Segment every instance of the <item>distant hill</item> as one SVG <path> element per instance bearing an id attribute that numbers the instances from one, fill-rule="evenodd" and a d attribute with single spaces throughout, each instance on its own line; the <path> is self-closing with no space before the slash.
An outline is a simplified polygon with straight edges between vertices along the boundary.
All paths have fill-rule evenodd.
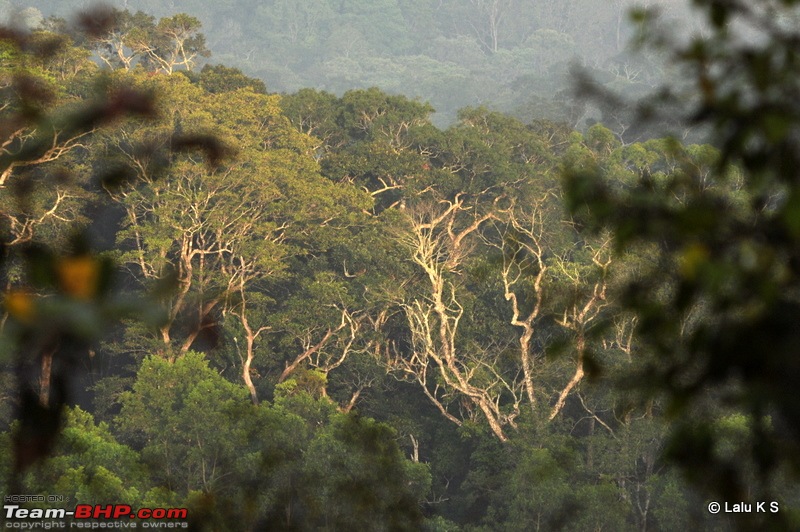
<path id="1" fill-rule="evenodd" d="M 526 121 L 539 116 L 578 125 L 588 115 L 585 108 L 572 102 L 568 89 L 570 64 L 581 65 L 618 90 L 635 92 L 652 85 L 662 72 L 657 63 L 632 56 L 625 47 L 632 33 L 627 14 L 635 0 L 552 0 L 545 2 L 522 0 L 334 0 L 189 0 L 183 1 L 119 0 L 107 3 L 120 9 L 142 10 L 158 17 L 184 12 L 200 19 L 212 56 L 208 61 L 241 68 L 246 74 L 263 79 L 270 91 L 291 92 L 308 86 L 340 94 L 349 89 L 373 86 L 430 102 L 437 111 L 434 121 L 441 126 L 451 123 L 460 107 L 481 105 L 511 113 Z M 32 6 L 45 15 L 67 16 L 90 3 L 80 0 L 53 2 L 35 0 L 15 3 L 20 10 Z M 670 0 L 650 1 L 672 14 L 679 14 L 681 3 Z M 24 17 L 31 22 L 38 18 L 35 11 L 28 10 Z"/>

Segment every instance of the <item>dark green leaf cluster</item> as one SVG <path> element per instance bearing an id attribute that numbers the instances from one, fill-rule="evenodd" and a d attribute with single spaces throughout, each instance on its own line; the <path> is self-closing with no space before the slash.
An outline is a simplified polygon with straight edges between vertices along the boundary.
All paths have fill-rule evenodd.
<path id="1" fill-rule="evenodd" d="M 591 226 L 612 229 L 618 250 L 628 251 L 652 245 L 654 266 L 631 278 L 622 288 L 622 304 L 640 317 L 640 331 L 652 354 L 633 386 L 648 395 L 666 397 L 675 423 L 667 453 L 687 470 L 694 480 L 731 500 L 753 493 L 769 498 L 773 491 L 772 479 L 797 470 L 799 407 L 794 389 L 799 373 L 796 359 L 798 300 L 798 166 L 800 109 L 797 104 L 798 52 L 795 2 L 728 2 L 696 1 L 708 24 L 708 31 L 686 43 L 653 39 L 667 49 L 688 74 L 691 88 L 679 87 L 688 97 L 681 101 L 686 122 L 706 130 L 717 149 L 684 148 L 676 141 L 664 145 L 674 168 L 664 174 L 644 164 L 635 180 L 620 187 L 609 171 L 596 165 L 572 165 L 566 179 L 572 210 Z M 735 443 L 726 440 L 713 427 L 721 418 L 738 421 L 742 434 Z M 675 90 L 662 93 L 676 98 Z"/>

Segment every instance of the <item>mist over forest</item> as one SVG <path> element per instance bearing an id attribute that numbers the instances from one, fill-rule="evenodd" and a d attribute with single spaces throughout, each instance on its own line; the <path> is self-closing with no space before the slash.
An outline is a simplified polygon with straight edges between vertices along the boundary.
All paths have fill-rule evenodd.
<path id="1" fill-rule="evenodd" d="M 795 530 L 800 526 L 800 363 L 800 104 L 800 12 L 796 1 L 639 0 L 307 0 L 58 2 L 0 1 L 0 198 L 0 466 L 6 526 L 156 526 L 214 531 L 298 530 L 549 531 Z"/>
<path id="2" fill-rule="evenodd" d="M 437 112 L 431 119 L 438 126 L 452 125 L 460 108 L 484 105 L 527 121 L 535 117 L 552 119 L 578 126 L 601 119 L 601 113 L 573 99 L 569 69 L 576 64 L 587 69 L 601 84 L 628 96 L 641 96 L 664 79 L 666 63 L 653 54 L 631 54 L 630 39 L 636 30 L 626 14 L 635 5 L 660 8 L 664 25 L 688 33 L 697 17 L 690 14 L 684 2 L 669 0 L 638 2 L 631 0 L 551 0 L 543 3 L 524 0 L 429 0 L 241 1 L 209 2 L 195 0 L 184 2 L 117 1 L 107 4 L 133 12 L 140 10 L 159 18 L 185 12 L 200 19 L 211 55 L 207 62 L 238 68 L 266 83 L 269 91 L 290 93 L 306 87 L 342 94 L 349 89 L 376 87 L 393 94 L 400 94 L 430 103 Z M 86 2 L 28 2 L 43 15 L 69 16 Z M 33 21 L 41 15 L 28 12 Z"/>

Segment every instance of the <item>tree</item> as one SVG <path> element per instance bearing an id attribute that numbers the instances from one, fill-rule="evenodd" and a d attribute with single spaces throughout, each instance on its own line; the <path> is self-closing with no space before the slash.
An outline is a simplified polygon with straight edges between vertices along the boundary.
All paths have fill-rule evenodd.
<path id="1" fill-rule="evenodd" d="M 174 275 L 179 289 L 165 298 L 169 317 L 158 332 L 159 349 L 170 358 L 202 345 L 204 335 L 221 336 L 221 326 L 226 324 L 241 357 L 241 374 L 254 402 L 258 400 L 256 387 L 251 378 L 256 350 L 267 331 L 295 333 L 295 327 L 283 327 L 275 317 L 288 297 L 278 303 L 277 294 L 304 269 L 295 263 L 312 254 L 322 254 L 359 228 L 369 197 L 355 189 L 323 179 L 313 158 L 314 140 L 294 130 L 280 111 L 278 97 L 252 93 L 249 88 L 209 95 L 183 77 L 153 81 L 168 95 L 167 119 L 155 128 L 128 130 L 107 140 L 110 148 L 138 177 L 133 185 L 113 191 L 114 198 L 124 207 L 127 215 L 117 241 L 128 250 L 120 256 L 139 280 L 151 285 L 166 275 Z M 139 158 L 139 145 L 175 142 L 175 130 L 204 131 L 213 129 L 226 146 L 237 146 L 237 154 L 210 169 L 190 155 L 177 158 L 165 176 L 152 158 Z M 299 356 L 283 370 L 279 382 L 321 348 L 330 335 L 314 350 L 310 335 Z M 319 312 L 314 316 L 312 328 L 320 325 Z M 339 301 L 319 301 L 319 305 L 333 305 Z M 196 108 L 196 102 L 204 102 L 205 109 Z M 344 308 L 342 320 L 352 314 Z M 312 267 L 303 272 L 318 275 Z M 326 364 L 327 372 L 337 366 Z M 204 139 L 190 136 L 190 142 Z M 340 360 L 350 351 L 346 348 Z"/>
<path id="2" fill-rule="evenodd" d="M 484 19 L 483 24 L 477 27 L 474 25 L 472 26 L 483 46 L 491 53 L 495 53 L 499 51 L 500 31 L 501 27 L 510 7 L 514 0 L 472 0 L 472 5 L 479 10 Z"/>
<path id="3" fill-rule="evenodd" d="M 493 214 L 472 214 L 463 197 L 457 195 L 453 201 L 445 201 L 416 207 L 410 217 L 410 230 L 405 239 L 412 255 L 412 261 L 422 269 L 427 280 L 427 285 L 422 297 L 403 303 L 411 338 L 411 349 L 407 357 L 398 352 L 389 364 L 394 370 L 417 382 L 425 394 L 446 418 L 459 425 L 463 422 L 448 410 L 443 400 L 455 392 L 467 402 L 466 409 L 474 417 L 476 408 L 489 425 L 493 433 L 503 442 L 507 439 L 503 429 L 506 424 L 514 425 L 514 418 L 519 412 L 519 398 L 515 383 L 499 372 L 491 352 L 485 352 L 475 346 L 467 353 L 460 353 L 458 338 L 459 326 L 464 313 L 464 305 L 460 303 L 456 285 L 450 277 L 463 267 L 470 241 L 485 222 L 493 218 Z"/>
<path id="4" fill-rule="evenodd" d="M 70 503 L 87 504 L 99 504 L 110 498 L 124 500 L 125 504 L 138 505 L 144 498 L 148 487 L 146 474 L 135 451 L 117 442 L 106 423 L 95 424 L 92 415 L 76 407 L 67 410 L 62 434 L 53 456 L 27 473 L 24 481 L 28 490 L 38 493 L 57 490 L 60 495 L 67 497 Z"/>
<path id="5" fill-rule="evenodd" d="M 258 137 L 247 138 L 243 127 L 236 133 L 230 128 L 226 132 L 231 142 L 249 141 L 248 160 L 233 161 L 211 170 L 189 156 L 176 161 L 171 176 L 152 175 L 147 159 L 139 159 L 137 149 L 128 135 L 109 139 L 119 153 L 135 165 L 139 182 L 114 192 L 114 198 L 125 207 L 127 214 L 125 226 L 117 237 L 122 245 L 130 244 L 132 249 L 121 257 L 124 262 L 132 265 L 144 281 L 154 281 L 173 271 L 179 287 L 168 303 L 168 320 L 159 331 L 163 346 L 170 349 L 176 340 L 178 352 L 187 352 L 201 333 L 215 323 L 213 312 L 234 294 L 246 289 L 255 281 L 278 274 L 284 269 L 282 262 L 287 252 L 284 233 L 284 220 L 276 219 L 274 208 L 282 193 L 264 169 L 275 168 L 277 160 L 258 148 Z M 166 132 L 172 127 L 215 127 L 222 134 L 224 119 L 234 117 L 218 114 L 218 124 L 212 125 L 202 113 L 180 115 L 178 104 L 188 105 L 188 98 L 204 99 L 202 91 L 177 78 L 170 81 L 175 122 L 166 124 Z M 221 110 L 230 105 L 242 105 L 246 96 L 257 96 L 249 92 L 236 94 L 224 93 L 207 102 Z M 257 120 L 261 111 L 276 110 L 273 102 L 263 95 L 258 102 L 250 98 L 249 110 L 258 114 L 246 118 Z M 165 142 L 163 125 L 154 131 L 138 130 L 134 138 L 152 142 Z M 259 122 L 251 122 L 251 127 L 259 127 Z M 248 107 L 236 107 L 241 112 Z M 239 306 L 235 297 L 230 300 Z"/>
<path id="6" fill-rule="evenodd" d="M 216 529 L 261 528 L 265 523 L 286 528 L 369 527 L 368 523 L 390 523 L 397 529 L 416 529 L 422 517 L 418 504 L 430 485 L 426 467 L 403 459 L 390 426 L 354 415 L 339 414 L 328 398 L 315 396 L 313 378 L 303 379 L 299 374 L 281 384 L 276 390 L 274 404 L 248 405 L 245 389 L 229 382 L 211 369 L 202 355 L 191 351 L 173 363 L 153 356 L 143 362 L 132 390 L 123 395 L 118 423 L 123 437 L 139 450 L 152 478 L 197 505 L 193 518 Z M 237 518 L 234 524 L 221 517 Z"/>
<path id="7" fill-rule="evenodd" d="M 331 93 L 305 88 L 285 97 L 281 101 L 282 110 L 296 128 L 302 132 L 317 139 L 321 142 L 320 148 L 323 153 L 318 156 L 322 156 L 331 149 L 339 147 L 346 141 L 339 138 L 342 133 L 337 125 L 338 105 L 338 98 Z"/>
<path id="8" fill-rule="evenodd" d="M 267 93 L 266 86 L 263 81 L 246 76 L 242 71 L 236 68 L 230 68 L 223 65 L 210 65 L 206 64 L 200 71 L 199 84 L 208 92 L 214 94 L 222 92 L 231 92 L 240 89 L 248 88 L 257 93 L 263 94 Z"/>
<path id="9" fill-rule="evenodd" d="M 511 306 L 510 324 L 519 329 L 519 357 L 522 373 L 522 382 L 530 407 L 536 412 L 538 387 L 534 382 L 534 361 L 544 353 L 535 353 L 533 344 L 537 327 L 547 315 L 555 315 L 555 322 L 572 337 L 570 343 L 575 345 L 575 372 L 560 391 L 548 417 L 552 421 L 564 407 L 567 397 L 583 379 L 590 350 L 589 344 L 593 322 L 599 319 L 608 303 L 606 299 L 607 275 L 611 261 L 605 241 L 601 238 L 596 242 L 580 241 L 577 234 L 558 229 L 558 221 L 553 214 L 557 207 L 552 204 L 552 197 L 548 195 L 522 207 L 515 205 L 503 212 L 501 224 L 496 224 L 498 234 L 486 239 L 487 245 L 499 251 L 501 258 L 500 274 L 504 298 Z M 570 294 L 562 300 L 553 294 L 558 290 Z"/>
<path id="10" fill-rule="evenodd" d="M 152 71 L 170 73 L 181 67 L 190 72 L 194 69 L 198 57 L 208 57 L 210 53 L 205 44 L 205 36 L 200 32 L 201 24 L 197 18 L 181 13 L 156 20 L 154 16 L 141 11 L 133 12 L 114 8 L 106 9 L 96 10 L 85 16 L 85 23 L 92 25 L 97 30 L 87 40 L 86 44 L 108 67 L 129 70 L 139 64 Z"/>
<path id="11" fill-rule="evenodd" d="M 0 257 L 5 291 L 2 327 L 4 346 L 13 356 L 16 403 L 19 423 L 13 437 L 13 462 L 9 483 L 10 491 L 18 492 L 23 473 L 33 464 L 50 455 L 60 431 L 63 407 L 69 400 L 79 362 L 112 322 L 134 313 L 144 317 L 151 314 L 132 301 L 120 301 L 110 297 L 112 265 L 93 254 L 84 233 L 74 227 L 61 228 L 46 242 L 36 230 L 48 218 L 58 216 L 61 202 L 66 199 L 60 186 L 71 178 L 71 173 L 53 168 L 36 176 L 24 173 L 27 169 L 43 170 L 45 165 L 71 152 L 92 133 L 111 122 L 133 115 L 142 118 L 153 115 L 153 101 L 148 95 L 128 89 L 103 87 L 86 98 L 63 105 L 43 82 L 42 67 L 74 65 L 75 54 L 63 53 L 70 40 L 39 33 L 27 34 L 4 28 L 2 41 L 3 79 L 6 98 L 3 102 L 4 124 L 10 126 L 3 134 L 3 152 L 0 156 L 1 188 L 4 224 L 0 237 L 4 252 Z M 31 208 L 42 201 L 37 196 L 41 188 L 55 195 L 55 204 L 40 218 Z M 87 23 L 88 15 L 81 28 L 92 36 L 103 29 Z M 79 72 L 83 69 L 68 67 L 66 71 Z M 10 194 L 12 182 L 17 194 Z M 36 220 L 32 230 L 30 220 Z"/>
<path id="12" fill-rule="evenodd" d="M 227 483 L 226 478 L 238 454 L 235 435 L 239 429 L 236 424 L 240 409 L 247 405 L 245 390 L 225 380 L 210 368 L 200 353 L 187 352 L 185 356 L 172 363 L 158 357 L 151 357 L 143 361 L 132 390 L 121 397 L 122 409 L 117 421 L 121 432 L 127 441 L 140 451 L 156 481 L 174 491 L 185 494 L 192 490 L 222 491 Z"/>
<path id="13" fill-rule="evenodd" d="M 708 30 L 685 43 L 675 43 L 656 32 L 655 42 L 666 46 L 685 69 L 691 86 L 664 91 L 674 97 L 657 105 L 679 102 L 686 124 L 704 127 L 721 152 L 709 175 L 690 163 L 675 141 L 670 153 L 680 163 L 671 173 L 655 175 L 643 168 L 635 182 L 618 189 L 597 165 L 573 169 L 566 179 L 573 212 L 582 213 L 589 224 L 613 229 L 618 250 L 633 250 L 642 245 L 658 246 L 653 266 L 626 285 L 621 301 L 639 317 L 639 336 L 652 352 L 645 370 L 636 377 L 642 393 L 666 397 L 676 418 L 667 452 L 699 484 L 730 500 L 737 500 L 753 490 L 768 498 L 775 488 L 770 479 L 785 467 L 797 467 L 799 406 L 792 389 L 798 376 L 795 352 L 798 278 L 797 262 L 800 194 L 797 189 L 798 145 L 793 131 L 800 115 L 793 93 L 797 90 L 797 31 L 783 21 L 797 14 L 795 1 L 780 4 L 699 1 Z M 708 421 L 728 412 L 745 415 L 754 436 L 739 443 L 751 449 L 744 453 L 762 476 L 756 484 L 744 463 L 715 456 L 717 437 Z M 739 40 L 740 31 L 758 33 L 759 39 Z M 758 516 L 751 516 L 748 526 L 759 526 Z M 655 102 L 644 102 L 653 110 Z"/>
<path id="14" fill-rule="evenodd" d="M 422 522 L 422 513 L 417 502 L 429 491 L 430 479 L 425 465 L 406 461 L 395 440 L 395 433 L 389 426 L 355 415 L 339 415 L 332 419 L 329 428 L 317 436 L 309 445 L 306 466 L 309 477 L 309 491 L 304 497 L 314 498 L 314 504 L 306 507 L 310 514 L 305 520 L 335 530 L 351 528 L 368 529 L 378 524 L 396 530 L 418 530 Z"/>
<path id="15" fill-rule="evenodd" d="M 0 186 L 3 228 L 7 235 L 6 245 L 17 246 L 39 239 L 39 231 L 46 231 L 51 238 L 56 238 L 57 226 L 80 220 L 82 201 L 86 197 L 82 180 L 65 169 L 76 163 L 70 156 L 86 146 L 87 141 L 98 125 L 95 121 L 79 125 L 74 107 L 81 84 L 95 69 L 86 55 L 82 54 L 67 36 L 35 31 L 27 37 L 17 36 L 17 41 L 6 39 L 0 45 L 0 73 L 2 77 L 0 115 L 6 125 L 0 135 Z M 52 187 L 40 186 L 49 172 L 60 172 L 63 178 Z M 21 201 L 12 194 L 13 189 L 32 191 Z M 98 99 L 97 112 L 102 105 Z"/>
<path id="16" fill-rule="evenodd" d="M 188 71 L 192 71 L 198 57 L 207 57 L 211 54 L 205 45 L 205 36 L 199 31 L 202 26 L 198 19 L 184 13 L 180 13 L 173 16 L 160 19 L 151 33 L 138 35 L 132 39 L 131 46 L 140 54 L 145 65 L 154 70 L 171 74 L 177 67 L 183 67 Z"/>
<path id="17" fill-rule="evenodd" d="M 133 14 L 128 11 L 111 8 L 110 10 L 98 12 L 96 16 L 106 18 L 110 23 L 108 30 L 95 36 L 89 41 L 92 48 L 106 65 L 112 69 L 121 68 L 129 71 L 137 62 L 142 60 L 145 51 L 141 43 L 149 40 L 154 33 L 156 26 L 155 17 L 140 11 Z"/>

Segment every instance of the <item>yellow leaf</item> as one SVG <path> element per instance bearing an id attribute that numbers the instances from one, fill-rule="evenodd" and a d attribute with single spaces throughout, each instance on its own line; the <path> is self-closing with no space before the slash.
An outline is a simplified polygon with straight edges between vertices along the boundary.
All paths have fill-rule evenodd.
<path id="1" fill-rule="evenodd" d="M 697 275 L 700 266 L 708 260 L 709 256 L 708 249 L 702 244 L 696 242 L 687 246 L 683 249 L 679 259 L 679 269 L 682 276 L 687 279 L 694 279 Z"/>
<path id="2" fill-rule="evenodd" d="M 35 315 L 35 305 L 33 296 L 25 290 L 13 289 L 6 292 L 4 299 L 4 305 L 6 310 L 10 316 L 23 323 L 31 323 Z"/>
<path id="3" fill-rule="evenodd" d="M 57 265 L 57 273 L 61 289 L 66 294 L 77 299 L 88 300 L 92 298 L 97 292 L 99 272 L 100 266 L 97 260 L 91 256 L 79 256 L 77 257 L 67 257 L 60 260 Z"/>

